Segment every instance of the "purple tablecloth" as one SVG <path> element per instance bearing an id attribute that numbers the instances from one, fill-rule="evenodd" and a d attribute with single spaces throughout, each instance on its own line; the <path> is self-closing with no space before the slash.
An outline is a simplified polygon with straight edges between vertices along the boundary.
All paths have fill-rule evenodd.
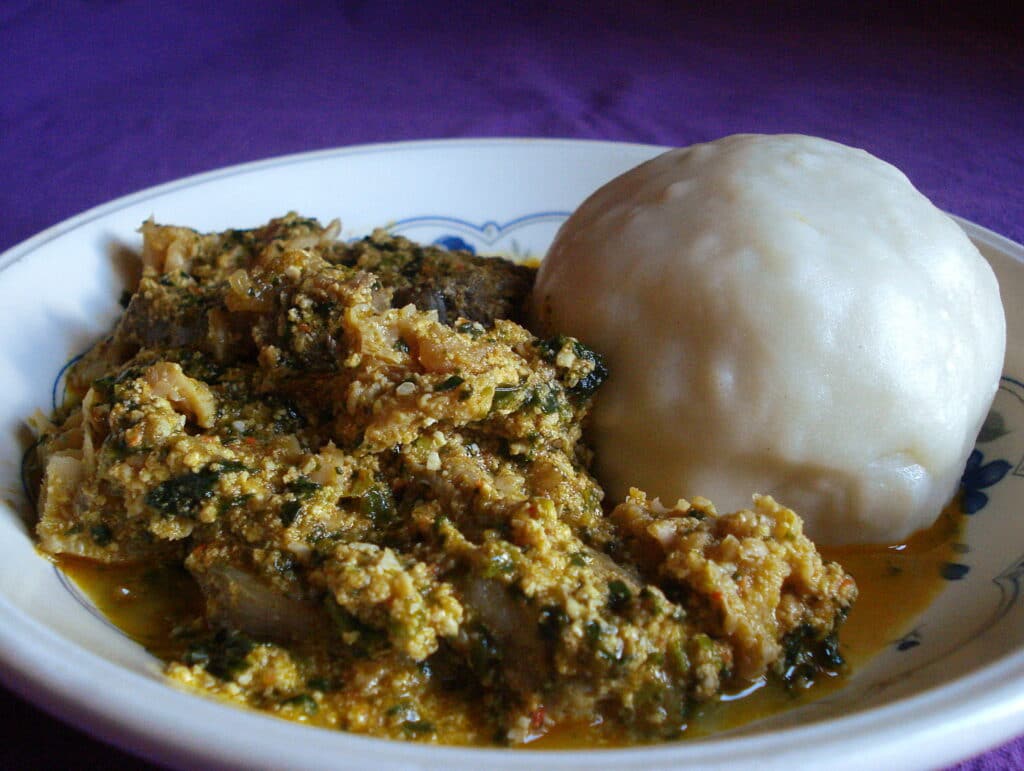
<path id="1" fill-rule="evenodd" d="M 929 3 L 872 15 L 851 2 L 770 14 L 754 4 L 651 2 L 639 9 L 625 3 L 551 3 L 329 2 L 32 2 L 5 0 L 0 7 L 0 251 L 83 209 L 130 192 L 192 173 L 269 156 L 354 143 L 460 136 L 558 136 L 683 145 L 741 131 L 811 133 L 859 146 L 901 167 L 922 191 L 944 208 L 1021 242 L 1024 238 L 1024 54 L 1020 10 L 997 17 L 977 3 L 962 15 L 946 8 L 939 17 Z M 58 723 L 0 689 L 5 739 L 0 745 L 0 766 L 7 768 L 144 768 L 144 764 Z M 1024 767 L 1024 738 L 957 767 L 981 770 Z"/>

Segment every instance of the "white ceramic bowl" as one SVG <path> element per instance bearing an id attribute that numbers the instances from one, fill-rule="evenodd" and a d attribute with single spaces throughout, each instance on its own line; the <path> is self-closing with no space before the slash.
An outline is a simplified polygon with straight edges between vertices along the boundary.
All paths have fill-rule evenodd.
<path id="1" fill-rule="evenodd" d="M 641 769 L 751 765 L 766 769 L 827 764 L 829 768 L 928 767 L 956 761 L 1024 730 L 1024 603 L 1018 602 L 1024 573 L 1024 530 L 1016 520 L 1024 488 L 1024 309 L 1009 299 L 1024 296 L 1024 247 L 967 222 L 960 223 L 996 269 L 1006 306 L 1009 338 L 1004 381 L 965 478 L 970 519 L 962 555 L 947 569 L 948 585 L 926 612 L 835 695 L 732 732 L 676 744 L 620 750 L 549 752 L 447 748 L 383 741 L 307 727 L 236 709 L 175 690 L 163 680 L 159 663 L 105 620 L 35 549 L 19 472 L 28 439 L 24 419 L 38 408 L 48 413 L 59 396 L 61 367 L 109 329 L 120 310 L 117 301 L 124 283 L 119 253 L 140 243 L 135 230 L 146 217 L 207 230 L 256 225 L 292 209 L 325 220 L 341 215 L 346 236 L 360 235 L 381 224 L 417 240 L 469 245 L 479 251 L 541 256 L 559 225 L 585 196 L 612 177 L 662 150 L 651 146 L 556 140 L 457 140 L 357 147 L 286 157 L 200 175 L 117 200 L 62 223 L 0 256 L 0 325 L 9 332 L 0 350 L 1 421 L 8 440 L 0 449 L 0 472 L 5 493 L 0 514 L 0 674 L 8 685 L 56 715 L 125 748 L 174 766 L 284 769 L 369 768 L 530 769 L 543 768 Z"/>

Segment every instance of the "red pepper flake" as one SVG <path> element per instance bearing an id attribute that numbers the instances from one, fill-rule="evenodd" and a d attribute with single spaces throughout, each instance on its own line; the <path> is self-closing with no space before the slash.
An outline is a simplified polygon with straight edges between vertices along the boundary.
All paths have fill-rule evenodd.
<path id="1" fill-rule="evenodd" d="M 531 713 L 530 724 L 530 728 L 534 730 L 541 728 L 544 724 L 546 710 L 544 706 L 541 705 Z"/>

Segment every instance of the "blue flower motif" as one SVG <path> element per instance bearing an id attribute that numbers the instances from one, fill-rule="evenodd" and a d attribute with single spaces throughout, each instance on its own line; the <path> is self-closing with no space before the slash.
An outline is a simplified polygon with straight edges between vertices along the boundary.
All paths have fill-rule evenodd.
<path id="1" fill-rule="evenodd" d="M 947 562 L 940 568 L 940 573 L 943 579 L 950 581 L 962 580 L 970 570 L 969 566 L 959 563 Z"/>
<path id="2" fill-rule="evenodd" d="M 476 254 L 475 247 L 457 235 L 449 235 L 436 238 L 433 243 L 443 247 L 450 251 L 461 250 L 467 251 L 472 254 Z"/>
<path id="3" fill-rule="evenodd" d="M 921 643 L 921 634 L 919 628 L 915 628 L 903 637 L 896 641 L 896 650 L 901 652 L 909 650 L 920 645 Z"/>
<path id="4" fill-rule="evenodd" d="M 1024 554 L 1018 558 L 992 580 L 1000 590 L 1001 598 L 993 623 L 1007 613 L 1020 597 L 1022 590 L 1022 581 L 1024 581 Z"/>
<path id="5" fill-rule="evenodd" d="M 984 457 L 980 450 L 974 449 L 968 459 L 962 479 L 962 484 L 964 492 L 963 503 L 964 514 L 973 515 L 988 503 L 988 495 L 981 490 L 990 487 L 1002 480 L 1012 467 L 1010 463 L 1005 460 L 997 460 L 987 463 L 983 463 Z"/>

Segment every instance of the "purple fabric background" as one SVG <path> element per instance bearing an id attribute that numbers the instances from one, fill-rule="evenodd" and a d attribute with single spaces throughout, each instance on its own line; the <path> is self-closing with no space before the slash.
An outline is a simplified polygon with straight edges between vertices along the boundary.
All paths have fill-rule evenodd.
<path id="1" fill-rule="evenodd" d="M 179 2 L 108 1 L 31 2 L 3 0 L 0 11 L 0 251 L 86 208 L 139 189 L 212 168 L 287 153 L 365 142 L 464 136 L 543 136 L 592 138 L 683 145 L 741 131 L 811 133 L 860 146 L 897 165 L 938 205 L 1016 240 L 1024 239 L 1024 54 L 1021 4 L 997 14 L 978 2 L 962 12 L 925 5 L 866 10 L 861 3 L 821 3 L 770 12 L 757 3 L 653 2 L 636 9 L 623 3 L 464 2 Z M 5 741 L 0 744 L 0 766 L 7 768 L 145 768 L 149 766 L 67 728 L 0 689 Z M 1023 739 L 957 767 L 974 771 L 1024 767 Z"/>

